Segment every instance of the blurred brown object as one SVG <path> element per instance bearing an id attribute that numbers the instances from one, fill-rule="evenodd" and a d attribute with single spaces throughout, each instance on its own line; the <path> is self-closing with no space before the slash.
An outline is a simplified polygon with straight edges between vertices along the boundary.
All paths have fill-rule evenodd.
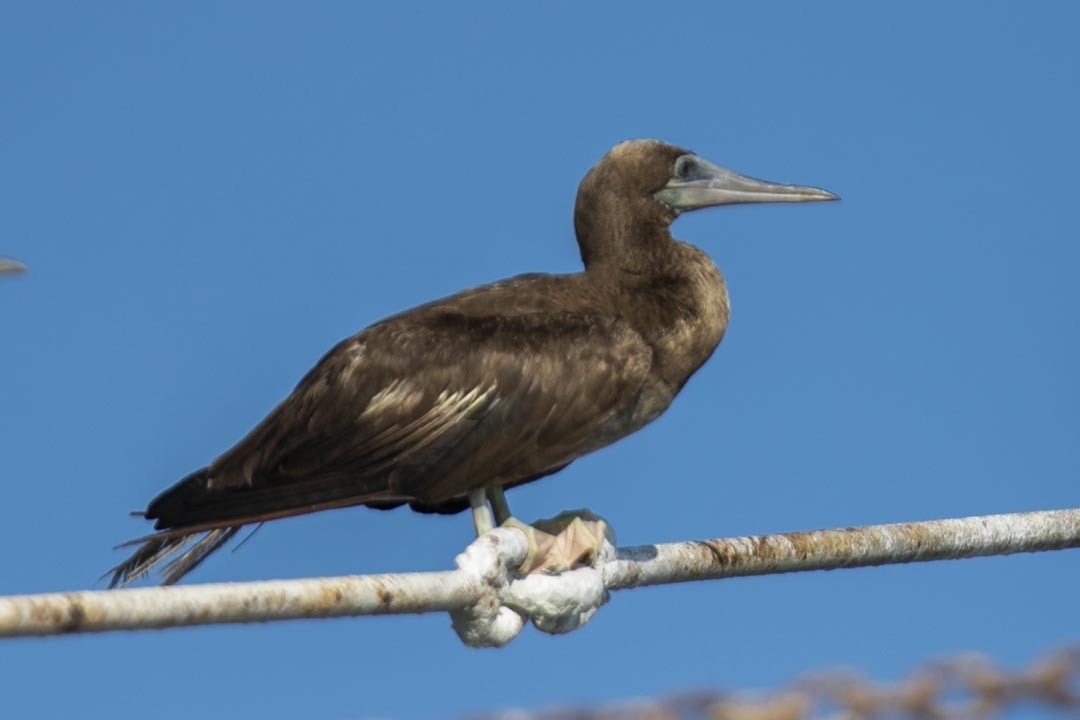
<path id="1" fill-rule="evenodd" d="M 1080 645 L 1055 653 L 1020 670 L 1011 671 L 1000 668 L 983 655 L 967 654 L 925 664 L 904 680 L 890 685 L 878 684 L 852 671 L 840 670 L 815 673 L 774 692 L 711 692 L 683 693 L 653 700 L 619 703 L 593 708 L 565 706 L 532 712 L 518 709 L 468 716 L 468 720 L 834 720 L 841 717 L 845 720 L 988 720 L 1022 708 L 1043 710 L 1045 717 L 1073 717 L 1080 714 Z"/>
<path id="2" fill-rule="evenodd" d="M 0 257 L 0 274 L 16 274 L 26 271 L 26 266 L 15 260 L 8 258 Z"/>

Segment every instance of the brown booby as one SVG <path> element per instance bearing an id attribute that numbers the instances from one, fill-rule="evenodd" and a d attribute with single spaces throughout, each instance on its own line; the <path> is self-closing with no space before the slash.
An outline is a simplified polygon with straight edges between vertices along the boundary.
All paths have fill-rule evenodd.
<path id="1" fill-rule="evenodd" d="M 764 182 L 721 168 L 688 151 L 653 139 L 618 144 L 587 173 L 578 190 L 573 220 L 585 271 L 566 275 L 528 274 L 464 291 L 390 317 L 339 343 L 304 376 L 291 394 L 233 448 L 154 498 L 144 513 L 159 533 L 140 539 L 136 553 L 112 570 L 112 585 L 127 584 L 168 559 L 163 582 L 174 583 L 229 540 L 243 525 L 355 504 L 383 509 L 407 504 L 419 512 L 455 513 L 472 507 L 478 534 L 491 527 L 488 502 L 498 523 L 513 522 L 502 491 L 557 472 L 576 459 L 636 431 L 658 417 L 721 341 L 728 323 L 729 303 L 723 276 L 704 252 L 671 236 L 669 226 L 683 212 L 724 204 L 836 200 L 836 196 L 822 189 Z M 526 570 L 563 568 L 587 557 L 604 525 L 586 513 L 583 526 L 593 535 L 591 548 L 534 560 Z M 541 530 L 534 530 L 535 546 L 549 550 L 563 544 Z"/>

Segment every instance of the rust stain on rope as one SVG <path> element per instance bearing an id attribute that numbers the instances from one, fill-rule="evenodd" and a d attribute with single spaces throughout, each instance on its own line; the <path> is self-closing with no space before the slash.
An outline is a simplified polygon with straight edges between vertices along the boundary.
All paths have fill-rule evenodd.
<path id="1" fill-rule="evenodd" d="M 789 533 L 676 543 L 620 549 L 614 562 L 605 569 L 605 585 L 612 590 L 664 583 L 755 575 L 858 567 L 1062 549 L 1080 546 L 1080 510 L 1060 510 L 829 530 Z"/>
<path id="2" fill-rule="evenodd" d="M 273 620 L 446 611 L 476 601 L 486 589 L 480 584 L 456 572 L 436 572 L 401 575 L 381 575 L 243 583 L 141 588 L 119 591 L 91 591 L 8 597 L 0 598 L 0 636 L 28 636 L 227 623 L 264 622 Z"/>

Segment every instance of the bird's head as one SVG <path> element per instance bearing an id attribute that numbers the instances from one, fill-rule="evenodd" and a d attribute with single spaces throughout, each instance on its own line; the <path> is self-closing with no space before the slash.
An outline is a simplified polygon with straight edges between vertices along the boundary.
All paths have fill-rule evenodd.
<path id="1" fill-rule="evenodd" d="M 820 188 L 773 183 L 738 174 L 710 162 L 687 150 L 656 140 L 633 140 L 619 144 L 607 153 L 589 172 L 580 183 L 575 211 L 575 224 L 585 263 L 589 263 L 590 245 L 605 246 L 615 242 L 626 242 L 635 234 L 651 235 L 664 230 L 683 212 L 721 205 L 751 203 L 828 201 L 839 199 L 836 195 Z"/>

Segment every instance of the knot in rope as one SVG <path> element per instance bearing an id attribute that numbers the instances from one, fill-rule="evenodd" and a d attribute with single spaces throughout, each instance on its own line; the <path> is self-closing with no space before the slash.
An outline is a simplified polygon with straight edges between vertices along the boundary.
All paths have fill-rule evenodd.
<path id="1" fill-rule="evenodd" d="M 615 548 L 606 542 L 593 567 L 583 567 L 555 575 L 531 574 L 520 578 L 516 572 L 528 555 L 528 541 L 523 531 L 510 527 L 499 527 L 484 534 L 468 546 L 455 560 L 459 570 L 470 575 L 485 588 L 477 602 L 450 612 L 453 628 L 465 644 L 472 647 L 502 647 L 518 635 L 528 620 L 538 629 L 551 634 L 566 633 L 583 626 L 609 598 L 602 572 L 603 564 L 614 558 Z"/>

